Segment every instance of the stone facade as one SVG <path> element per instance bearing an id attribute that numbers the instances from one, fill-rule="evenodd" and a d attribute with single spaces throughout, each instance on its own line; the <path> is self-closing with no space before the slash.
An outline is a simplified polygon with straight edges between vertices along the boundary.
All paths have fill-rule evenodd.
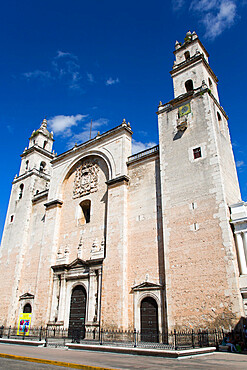
<path id="1" fill-rule="evenodd" d="M 5 284 L 1 284 L 0 324 L 15 326 L 27 302 L 32 308 L 32 326 L 59 325 L 68 328 L 76 324 L 72 312 L 76 305 L 75 288 L 79 286 L 86 306 L 85 316 L 81 317 L 82 325 L 89 329 L 101 327 L 112 329 L 147 330 L 147 324 L 152 332 L 162 332 L 175 328 L 194 328 L 236 325 L 244 313 L 243 302 L 246 298 L 247 254 L 245 233 L 239 237 L 245 220 L 232 219 L 241 199 L 227 122 L 228 118 L 220 104 L 217 89 L 217 79 L 208 63 L 208 54 L 195 33 L 188 33 L 183 44 L 177 42 L 175 48 L 175 61 L 171 74 L 174 85 L 174 99 L 165 104 L 160 103 L 158 109 L 159 145 L 131 157 L 131 126 L 125 122 L 111 130 L 58 156 L 52 152 L 53 136 L 47 129 L 47 121 L 43 121 L 41 127 L 29 138 L 29 148 L 24 149 L 19 176 L 14 179 L 0 251 L 1 277 Z M 234 224 L 237 241 L 237 251 L 230 220 Z"/>

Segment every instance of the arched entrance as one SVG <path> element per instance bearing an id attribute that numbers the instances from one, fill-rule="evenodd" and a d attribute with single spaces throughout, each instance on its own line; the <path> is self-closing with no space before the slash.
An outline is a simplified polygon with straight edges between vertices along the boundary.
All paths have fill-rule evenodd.
<path id="1" fill-rule="evenodd" d="M 32 308 L 30 304 L 28 303 L 26 304 L 25 305 L 23 309 L 23 313 L 32 313 Z"/>
<path id="2" fill-rule="evenodd" d="M 158 325 L 158 307 L 156 302 L 154 298 L 148 297 L 147 297 L 142 300 L 141 305 L 140 311 L 141 317 L 141 340 L 147 342 L 159 342 Z"/>
<path id="3" fill-rule="evenodd" d="M 81 339 L 84 339 L 85 335 L 85 328 L 86 306 L 86 292 L 83 286 L 79 285 L 73 289 L 71 297 L 70 309 L 69 326 L 69 337 L 73 338 L 77 341 Z"/>

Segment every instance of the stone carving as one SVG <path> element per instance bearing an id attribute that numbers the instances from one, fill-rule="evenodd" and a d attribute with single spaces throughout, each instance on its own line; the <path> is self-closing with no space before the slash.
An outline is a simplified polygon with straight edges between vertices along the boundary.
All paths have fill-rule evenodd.
<path id="1" fill-rule="evenodd" d="M 98 165 L 91 162 L 87 162 L 78 167 L 76 171 L 74 183 L 73 198 L 77 198 L 93 192 L 96 192 L 98 189 L 98 173 L 99 169 Z"/>

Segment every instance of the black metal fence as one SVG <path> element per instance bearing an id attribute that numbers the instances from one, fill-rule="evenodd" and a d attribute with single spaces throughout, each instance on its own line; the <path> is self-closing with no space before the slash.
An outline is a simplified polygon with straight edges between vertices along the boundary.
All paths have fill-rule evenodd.
<path id="1" fill-rule="evenodd" d="M 68 330 L 60 326 L 50 326 L 30 329 L 28 334 L 24 332 L 20 335 L 17 335 L 17 328 L 13 327 L 6 327 L 0 326 L 0 338 L 6 338 L 23 340 L 44 341 L 45 346 L 52 346 L 56 347 L 65 346 L 67 342 L 86 344 L 105 345 L 131 347 L 148 348 L 155 348 L 175 350 L 209 347 L 213 346 L 217 349 L 228 332 L 222 329 L 212 330 L 199 330 L 181 331 L 175 330 L 168 333 L 140 332 L 136 330 L 130 331 L 119 330 L 95 329 L 90 330 L 83 328 L 78 329 L 76 328 Z M 235 330 L 232 334 L 247 345 L 244 332 Z"/>

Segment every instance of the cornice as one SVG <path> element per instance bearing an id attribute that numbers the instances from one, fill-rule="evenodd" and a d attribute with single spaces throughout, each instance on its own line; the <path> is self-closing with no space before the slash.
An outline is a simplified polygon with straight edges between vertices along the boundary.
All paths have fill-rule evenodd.
<path id="1" fill-rule="evenodd" d="M 109 187 L 113 185 L 121 185 L 121 183 L 128 183 L 129 181 L 129 177 L 125 175 L 124 175 L 117 177 L 113 179 L 106 181 L 106 183 L 108 186 Z"/>
<path id="2" fill-rule="evenodd" d="M 36 151 L 51 159 L 53 159 L 55 156 L 55 154 L 51 153 L 45 149 L 35 144 L 33 146 L 25 150 L 25 151 L 19 156 L 24 157 L 31 153 Z"/>
<path id="3" fill-rule="evenodd" d="M 198 54 L 200 55 L 196 55 L 185 61 L 175 66 L 170 72 L 171 76 L 172 76 L 179 72 L 183 69 L 188 67 L 198 62 L 202 61 L 205 66 L 208 70 L 212 77 L 217 84 L 218 80 L 218 79 L 209 65 L 209 64 L 204 57 L 203 54 Z"/>
<path id="4" fill-rule="evenodd" d="M 54 164 L 59 162 L 63 160 L 64 158 L 69 157 L 72 155 L 80 153 L 81 151 L 90 148 L 94 149 L 96 143 L 97 146 L 99 142 L 100 143 L 101 143 L 105 140 L 111 135 L 118 134 L 122 131 L 126 131 L 129 135 L 132 135 L 133 133 L 130 127 L 126 123 L 118 126 L 114 128 L 109 130 L 106 132 L 96 136 L 96 137 L 85 142 L 68 150 L 68 151 L 64 152 L 52 160 L 51 163 Z"/>
<path id="5" fill-rule="evenodd" d="M 159 110 L 155 113 L 158 115 L 172 110 L 175 109 L 183 103 L 191 100 L 207 92 L 210 97 L 211 97 L 218 108 L 228 121 L 228 117 L 226 113 L 223 108 L 215 98 L 211 92 L 211 90 L 207 87 L 203 88 L 202 86 L 199 88 L 181 95 L 173 99 L 167 103 L 160 106 L 159 105 Z"/>
<path id="6" fill-rule="evenodd" d="M 50 175 L 47 174 L 43 172 L 38 171 L 36 168 L 32 168 L 34 169 L 28 171 L 21 175 L 15 178 L 14 179 L 12 183 L 13 184 L 17 183 L 24 180 L 25 179 L 33 175 L 37 176 L 46 180 L 46 181 L 50 181 Z"/>
<path id="7" fill-rule="evenodd" d="M 58 199 L 54 199 L 56 200 L 52 200 L 44 204 L 44 205 L 46 208 L 47 209 L 57 207 L 61 207 L 63 203 L 63 201 Z"/>

